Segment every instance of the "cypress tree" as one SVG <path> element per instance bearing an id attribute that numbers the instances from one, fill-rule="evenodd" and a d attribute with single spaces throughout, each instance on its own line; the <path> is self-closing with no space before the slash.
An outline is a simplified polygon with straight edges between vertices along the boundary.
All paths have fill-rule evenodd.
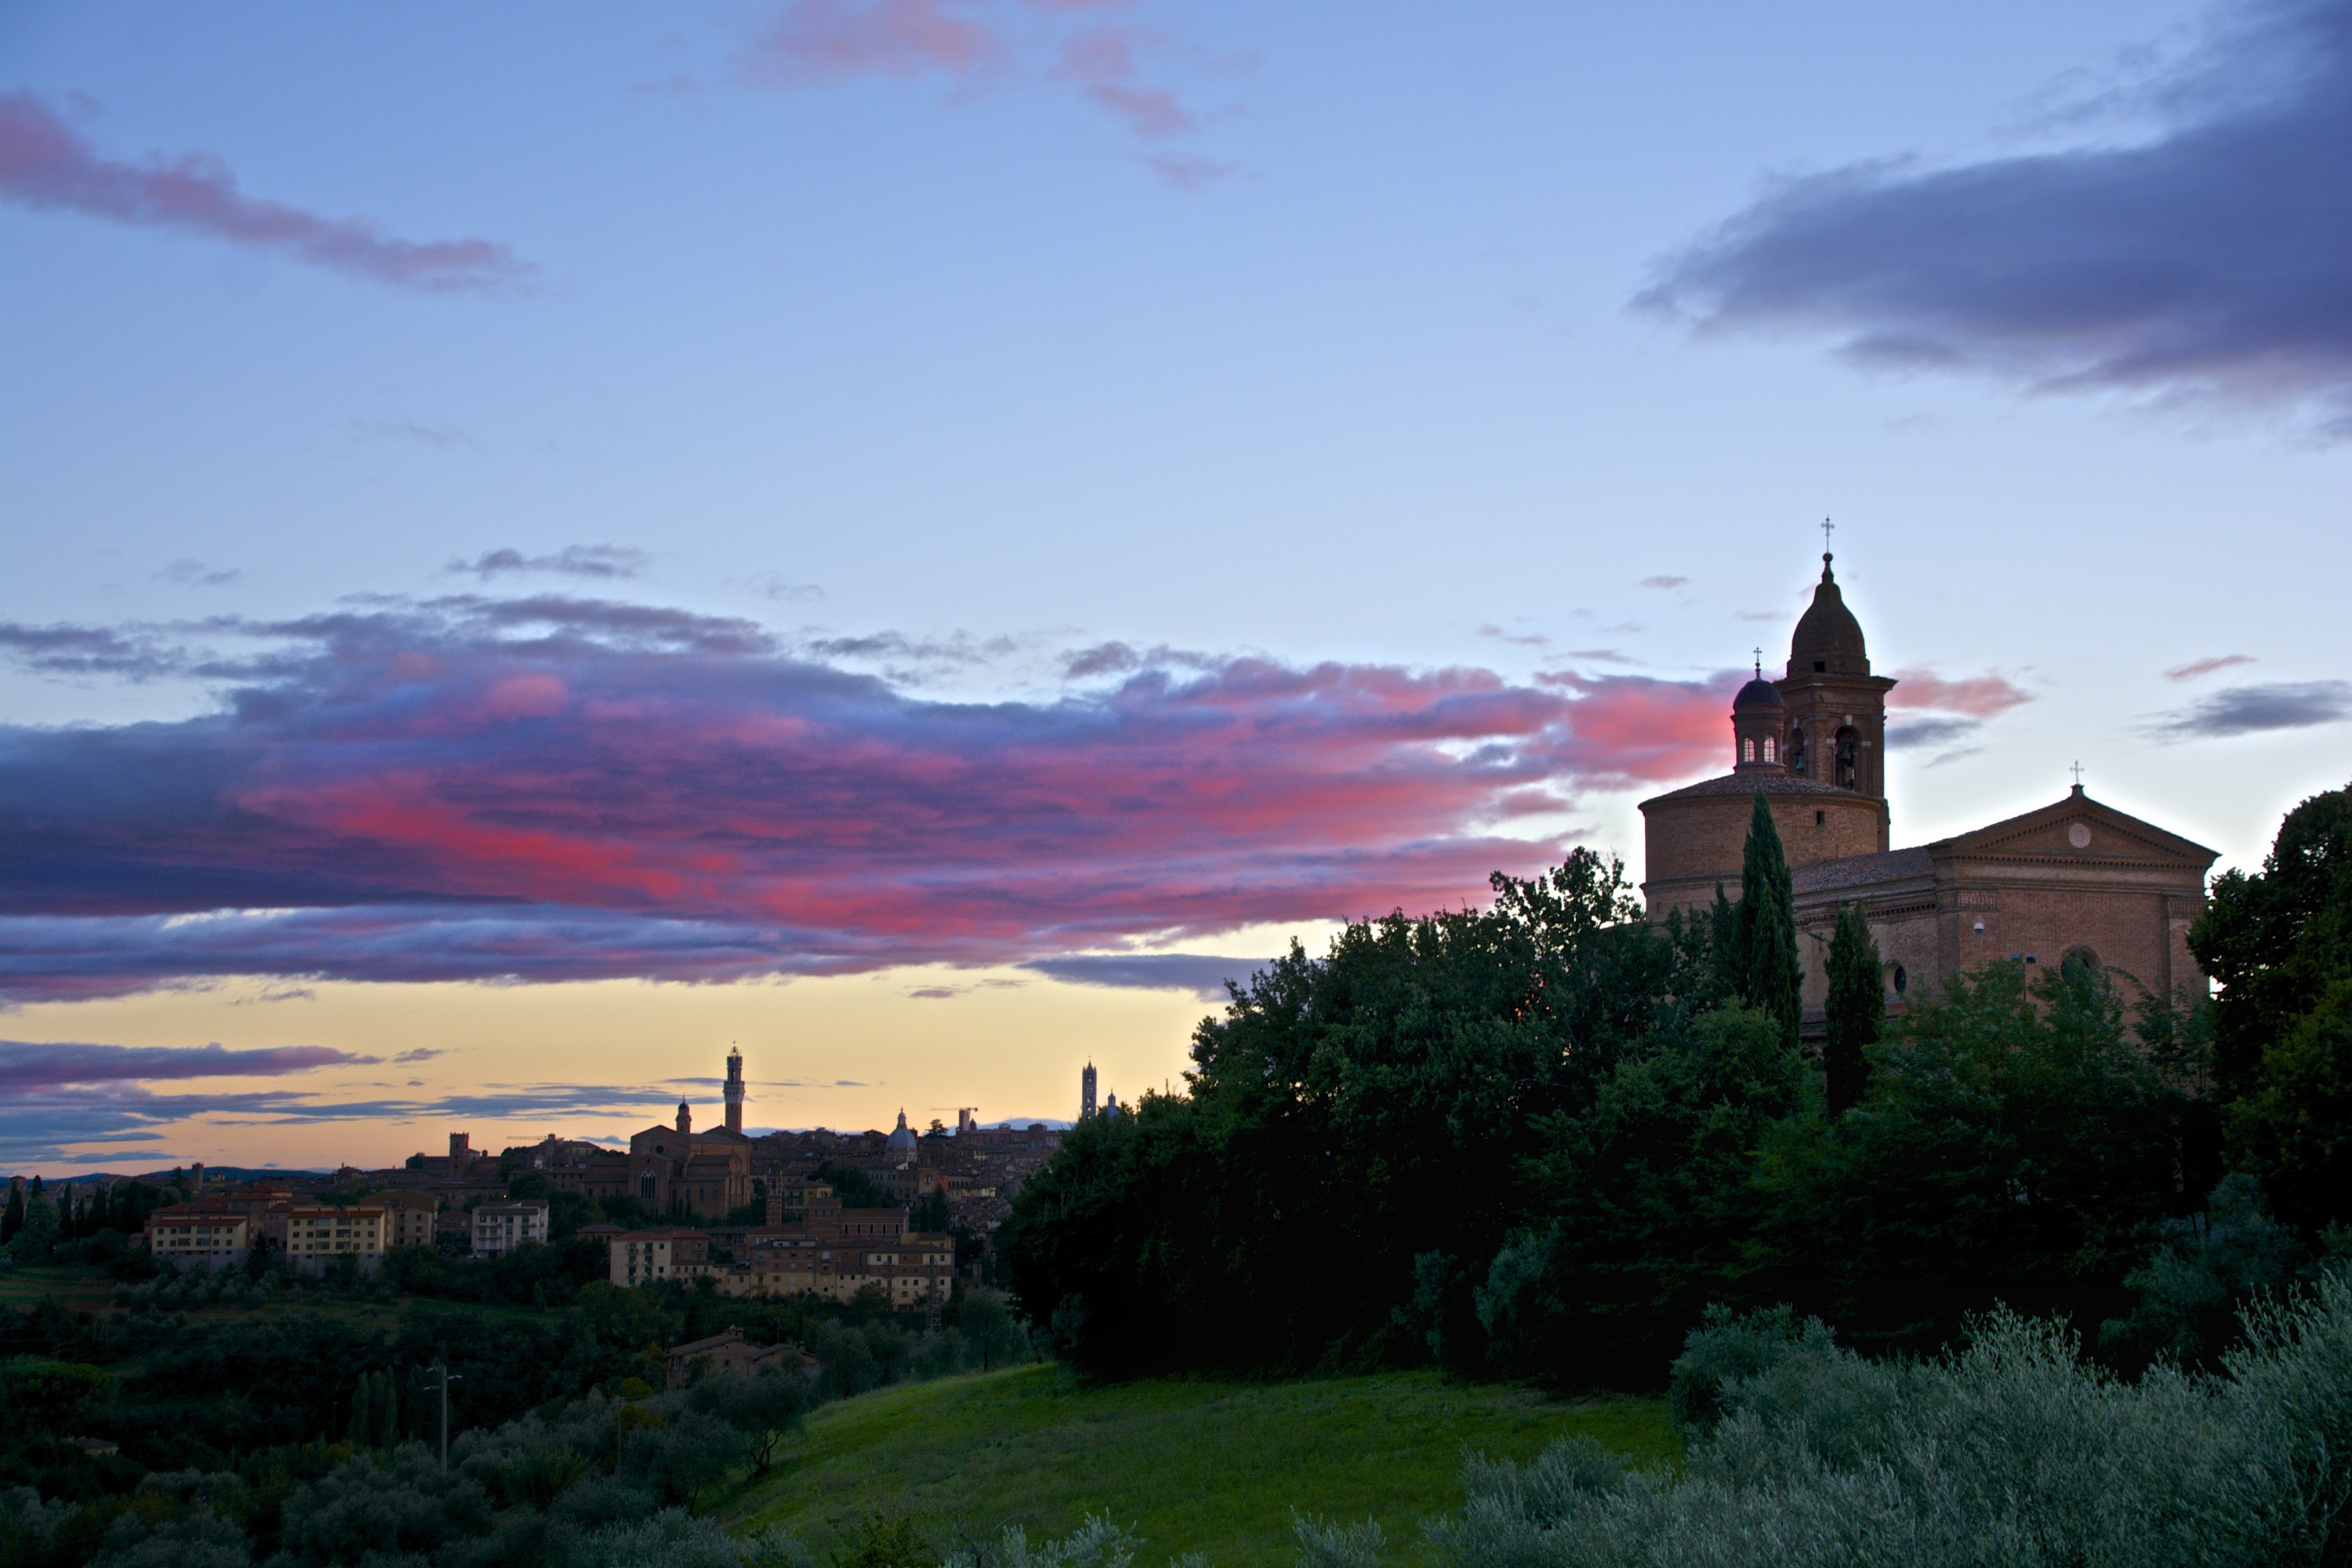
<path id="1" fill-rule="evenodd" d="M 399 1427 L 399 1393 L 397 1382 L 393 1373 L 388 1369 L 376 1374 L 377 1384 L 373 1404 L 373 1447 L 388 1450 L 397 1446 Z"/>
<path id="2" fill-rule="evenodd" d="M 1746 963 L 1738 908 L 1728 900 L 1722 881 L 1717 882 L 1709 925 L 1712 974 L 1715 994 L 1711 1001 L 1728 995 L 1744 997 Z"/>
<path id="3" fill-rule="evenodd" d="M 10 1194 L 5 1210 L 0 1210 L 0 1245 L 4 1245 L 14 1237 L 22 1228 L 25 1218 L 25 1199 L 22 1188 L 12 1184 Z"/>
<path id="4" fill-rule="evenodd" d="M 1787 1046 L 1796 1047 L 1801 1008 L 1802 969 L 1798 951 L 1793 908 L 1793 887 L 1783 847 L 1763 791 L 1757 791 L 1744 851 L 1738 913 L 1740 994 L 1746 1003 L 1780 1020 Z"/>
<path id="5" fill-rule="evenodd" d="M 1842 909 L 1828 955 L 1824 1063 L 1828 1108 L 1833 1116 L 1858 1102 L 1866 1088 L 1868 1068 L 1864 1048 L 1880 1038 L 1885 1005 L 1880 956 L 1858 901 Z"/>
<path id="6" fill-rule="evenodd" d="M 358 1379 L 352 1396 L 349 1433 L 349 1439 L 353 1446 L 363 1447 L 373 1446 L 377 1422 L 375 1411 L 376 1382 L 373 1374 L 362 1373 Z"/>

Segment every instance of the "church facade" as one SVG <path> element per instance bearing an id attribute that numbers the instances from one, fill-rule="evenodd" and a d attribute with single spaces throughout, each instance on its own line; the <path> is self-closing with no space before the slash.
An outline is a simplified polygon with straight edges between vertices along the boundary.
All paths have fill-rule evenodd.
<path id="1" fill-rule="evenodd" d="M 1736 899 L 1754 796 L 1765 795 L 1791 868 L 1809 1024 L 1817 1025 L 1825 994 L 1828 944 L 1841 909 L 1859 901 L 1880 951 L 1890 1012 L 1899 1012 L 1910 997 L 1937 994 L 1945 977 L 1996 959 L 2015 959 L 2032 974 L 2072 962 L 2101 967 L 2132 990 L 2202 992 L 2205 982 L 2187 947 L 2187 931 L 2203 907 L 2205 879 L 2217 852 L 2090 798 L 2077 783 L 2069 795 L 2037 809 L 1927 845 L 1895 850 L 1885 786 L 1885 697 L 1897 682 L 1871 672 L 1863 630 L 1843 598 L 1825 553 L 1821 582 L 1793 635 L 1786 677 L 1751 679 L 1734 700 L 1731 772 L 1643 802 L 1646 900 L 1652 918 L 1711 904 L 1718 883 Z"/>

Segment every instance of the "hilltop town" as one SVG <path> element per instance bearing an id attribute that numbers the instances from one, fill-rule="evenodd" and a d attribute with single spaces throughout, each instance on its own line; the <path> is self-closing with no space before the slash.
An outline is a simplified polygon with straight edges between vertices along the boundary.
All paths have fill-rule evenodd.
<path id="1" fill-rule="evenodd" d="M 867 1300 L 898 1310 L 933 1308 L 950 1300 L 958 1278 L 975 1284 L 992 1276 L 995 1237 L 1023 1184 L 1059 1148 L 1064 1131 L 1045 1121 L 982 1126 L 973 1107 L 918 1133 L 901 1112 L 893 1130 L 745 1131 L 746 1082 L 739 1050 L 729 1057 L 719 1122 L 698 1129 L 691 1104 L 681 1100 L 673 1121 L 635 1132 L 625 1149 L 559 1134 L 492 1152 L 474 1149 L 468 1131 L 448 1132 L 446 1152 L 414 1154 L 398 1166 L 281 1173 L 210 1171 L 202 1163 L 140 1177 L 92 1177 L 77 1184 L 81 1211 L 110 1205 L 114 1227 L 174 1271 L 218 1272 L 278 1258 L 304 1274 L 374 1274 L 395 1251 L 416 1247 L 449 1258 L 495 1259 L 553 1241 L 592 1237 L 605 1247 L 611 1284 L 624 1288 L 707 1280 L 723 1296 Z M 1083 1072 L 1079 1118 L 1096 1116 L 1096 1069 Z M 12 1184 L 10 1212 L 23 1214 L 26 1184 Z M 1098 1113 L 1118 1114 L 1116 1096 Z"/>

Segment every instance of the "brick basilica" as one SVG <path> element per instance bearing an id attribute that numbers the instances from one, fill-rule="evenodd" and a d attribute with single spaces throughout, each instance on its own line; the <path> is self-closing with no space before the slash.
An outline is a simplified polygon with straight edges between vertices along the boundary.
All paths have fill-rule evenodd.
<path id="1" fill-rule="evenodd" d="M 2203 906 L 2205 878 L 2217 852 L 2090 798 L 2078 782 L 2068 795 L 2032 811 L 1924 846 L 1893 849 L 1885 785 L 1885 698 L 1896 680 L 1872 674 L 1862 627 L 1843 601 L 1826 552 L 1820 584 L 1794 632 L 1785 678 L 1751 679 L 1736 697 L 1732 712 L 1732 772 L 1644 801 L 1646 900 L 1653 918 L 1711 903 L 1718 882 L 1736 899 L 1747 830 L 1758 791 L 1765 795 L 1791 866 L 1809 1028 L 1819 1027 L 1830 936 L 1842 906 L 1859 900 L 1882 954 L 1890 1013 L 1910 995 L 1936 995 L 1945 976 L 2002 957 L 2022 962 L 2030 976 L 2069 961 L 2103 966 L 2132 991 L 2205 988 L 2185 937 Z"/>

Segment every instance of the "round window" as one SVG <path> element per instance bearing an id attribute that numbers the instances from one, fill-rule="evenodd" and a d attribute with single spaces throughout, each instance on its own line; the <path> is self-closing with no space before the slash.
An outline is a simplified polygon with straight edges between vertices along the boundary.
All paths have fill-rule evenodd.
<path id="1" fill-rule="evenodd" d="M 2067 831 L 2067 841 L 2076 849 L 2087 848 L 2091 845 L 2093 837 L 2091 830 L 2086 824 L 2078 822 L 2072 825 Z"/>

